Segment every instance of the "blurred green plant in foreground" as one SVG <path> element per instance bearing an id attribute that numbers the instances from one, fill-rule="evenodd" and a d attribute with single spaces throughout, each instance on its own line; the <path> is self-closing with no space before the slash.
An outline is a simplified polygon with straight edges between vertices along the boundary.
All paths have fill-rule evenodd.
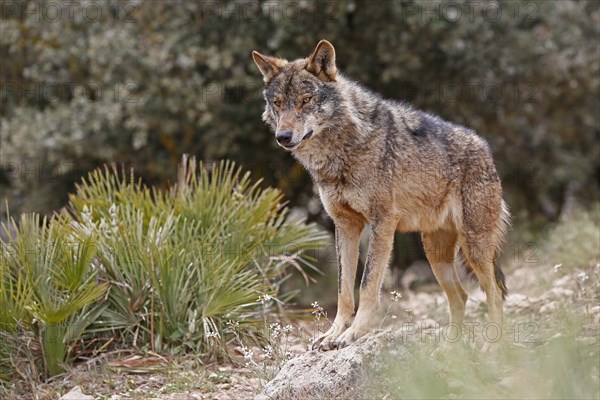
<path id="1" fill-rule="evenodd" d="M 600 237 L 600 203 L 587 210 L 575 210 L 571 216 L 556 224 L 540 242 L 540 265 L 517 264 L 513 267 L 521 269 L 520 278 L 512 279 L 516 291 L 515 300 L 507 299 L 507 319 L 496 342 L 486 351 L 481 350 L 483 323 L 473 330 L 474 336 L 464 335 L 461 340 L 447 347 L 438 332 L 419 334 L 417 339 L 398 345 L 407 349 L 407 357 L 400 362 L 391 356 L 388 361 L 389 369 L 384 383 L 380 380 L 372 387 L 374 399 L 380 393 L 389 393 L 388 399 L 432 399 L 437 398 L 486 399 L 598 399 L 600 395 L 600 250 L 598 241 Z M 515 282 L 525 276 L 529 277 L 522 282 Z M 541 297 L 533 296 L 538 291 Z"/>
<path id="2" fill-rule="evenodd" d="M 440 343 L 405 344 L 409 352 L 408 359 L 403 358 L 402 363 L 391 360 L 388 375 L 389 380 L 387 386 L 371 388 L 376 393 L 381 391 L 392 394 L 385 398 L 394 399 L 524 399 L 528 398 L 543 399 L 597 399 L 600 392 L 598 361 L 600 354 L 598 347 L 578 340 L 573 333 L 554 337 L 531 349 L 519 344 L 497 343 L 491 352 L 477 350 L 463 343 L 457 343 L 440 352 Z"/>
<path id="3" fill-rule="evenodd" d="M 3 227 L 10 239 L 2 244 L 0 265 L 0 383 L 19 377 L 45 378 L 58 374 L 78 357 L 98 354 L 115 346 L 177 352 L 193 351 L 205 356 L 223 357 L 227 352 L 227 320 L 238 320 L 237 335 L 255 335 L 257 324 L 263 321 L 259 297 L 268 295 L 282 304 L 292 296 L 279 293 L 280 284 L 288 277 L 291 266 L 304 274 L 307 268 L 315 269 L 309 253 L 323 247 L 328 236 L 315 226 L 289 215 L 279 191 L 272 188 L 262 189 L 230 161 L 207 166 L 184 157 L 176 184 L 166 191 L 152 190 L 116 167 L 93 171 L 71 196 L 68 209 L 48 221 L 35 214 L 24 214 L 18 223 L 13 220 Z"/>

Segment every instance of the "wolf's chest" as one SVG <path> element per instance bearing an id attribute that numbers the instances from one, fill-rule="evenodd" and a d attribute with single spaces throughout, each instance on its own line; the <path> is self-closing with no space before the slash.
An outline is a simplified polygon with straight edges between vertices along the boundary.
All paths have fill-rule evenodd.
<path id="1" fill-rule="evenodd" d="M 352 185 L 338 183 L 327 185 L 319 186 L 319 191 L 321 199 L 326 210 L 330 216 L 335 214 L 336 209 L 343 208 L 350 208 L 355 212 L 360 214 L 367 220 L 369 220 L 371 216 L 371 208 L 368 193 L 365 189 Z"/>

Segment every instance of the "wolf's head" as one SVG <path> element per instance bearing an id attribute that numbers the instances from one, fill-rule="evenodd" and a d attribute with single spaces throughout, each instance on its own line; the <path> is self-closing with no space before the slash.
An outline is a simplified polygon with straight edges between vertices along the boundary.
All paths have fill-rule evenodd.
<path id="1" fill-rule="evenodd" d="M 266 56 L 254 51 L 252 56 L 256 64 L 263 75 L 265 85 L 263 93 L 266 103 L 263 119 L 273 128 L 277 142 L 286 149 L 291 151 L 305 145 L 311 140 L 317 140 L 318 136 L 331 126 L 331 120 L 340 106 L 340 97 L 336 87 L 337 71 L 335 63 L 335 51 L 333 45 L 325 40 L 321 40 L 308 58 L 292 61 Z"/>

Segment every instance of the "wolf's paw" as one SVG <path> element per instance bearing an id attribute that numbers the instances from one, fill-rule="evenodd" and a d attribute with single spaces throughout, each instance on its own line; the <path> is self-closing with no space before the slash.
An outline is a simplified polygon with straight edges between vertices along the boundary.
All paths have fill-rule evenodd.
<path id="1" fill-rule="evenodd" d="M 340 335 L 338 334 L 332 334 L 328 335 L 323 335 L 316 339 L 312 344 L 312 350 L 328 351 L 331 350 L 335 349 L 334 344 L 335 339 Z"/>
<path id="2" fill-rule="evenodd" d="M 343 322 L 339 323 L 334 321 L 331 327 L 322 335 L 317 338 L 312 344 L 312 349 L 314 350 L 318 349 L 322 351 L 327 351 L 335 349 L 336 339 L 350 326 L 351 322 Z"/>
<path id="3" fill-rule="evenodd" d="M 335 347 L 339 349 L 346 347 L 353 343 L 361 337 L 368 333 L 370 330 L 369 325 L 361 325 L 353 324 L 352 326 L 339 336 L 334 344 Z"/>

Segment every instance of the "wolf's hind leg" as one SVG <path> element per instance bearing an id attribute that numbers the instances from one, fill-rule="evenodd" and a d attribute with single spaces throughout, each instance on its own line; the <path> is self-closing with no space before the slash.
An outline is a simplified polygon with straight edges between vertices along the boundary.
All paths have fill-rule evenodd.
<path id="1" fill-rule="evenodd" d="M 502 289 L 497 282 L 494 263 L 497 252 L 497 243 L 487 240 L 479 240 L 476 242 L 468 237 L 460 239 L 462 251 L 470 266 L 476 275 L 486 296 L 488 307 L 488 315 L 490 322 L 495 323 L 500 327 L 503 322 L 503 294 Z"/>
<path id="2" fill-rule="evenodd" d="M 455 268 L 457 235 L 456 231 L 444 231 L 440 230 L 432 233 L 424 233 L 422 236 L 425 253 L 430 264 L 433 272 L 438 282 L 444 291 L 448 300 L 450 315 L 451 329 L 460 329 L 460 325 L 464 323 L 465 307 L 468 295 L 461 283 Z M 452 332 L 449 337 L 454 337 L 462 332 Z"/>
<path id="3" fill-rule="evenodd" d="M 329 350 L 333 349 L 333 342 L 351 325 L 355 309 L 354 294 L 354 289 L 359 253 L 359 248 L 360 236 L 364 227 L 364 223 L 356 220 L 351 220 L 340 218 L 336 222 L 335 236 L 336 246 L 336 251 L 338 259 L 338 306 L 336 317 L 331 327 L 322 335 L 315 340 L 312 345 L 313 349 Z"/>

